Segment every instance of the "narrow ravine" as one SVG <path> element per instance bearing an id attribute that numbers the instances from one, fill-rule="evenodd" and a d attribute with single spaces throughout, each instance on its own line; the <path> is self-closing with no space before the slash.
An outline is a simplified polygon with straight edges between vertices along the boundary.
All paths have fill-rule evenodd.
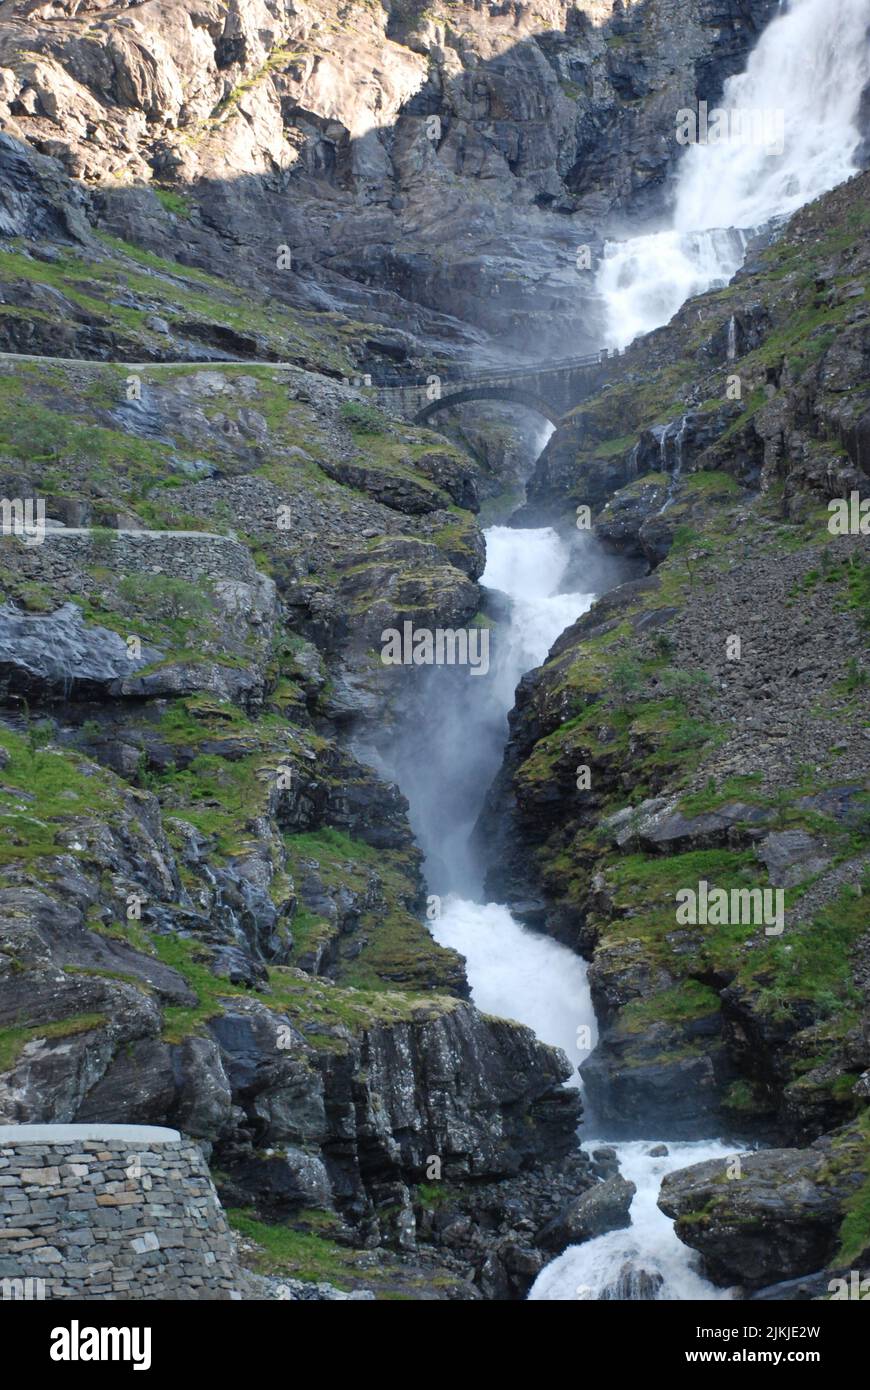
<path id="1" fill-rule="evenodd" d="M 586 1057 L 597 1031 L 584 962 L 566 948 L 521 926 L 504 906 L 482 900 L 482 871 L 470 847 L 470 833 L 500 759 L 516 683 L 527 670 L 541 663 L 557 636 L 588 608 L 599 590 L 594 541 L 581 554 L 589 575 L 583 591 L 563 592 L 563 579 L 573 557 L 568 544 L 549 528 L 521 530 L 498 525 L 486 531 L 487 561 L 482 584 L 511 598 L 509 621 L 498 630 L 493 670 L 487 680 L 457 682 L 460 672 L 432 671 L 423 708 L 414 711 L 420 732 L 404 736 L 382 761 L 410 799 L 412 823 L 427 857 L 427 878 L 439 905 L 431 926 L 438 941 L 463 953 L 474 1000 L 482 1010 L 526 1022 L 543 1041 L 562 1047 L 575 1065 Z M 596 283 L 606 311 L 608 344 L 620 347 L 667 322 L 689 297 L 729 280 L 741 266 L 753 236 L 770 232 L 794 211 L 852 175 L 858 140 L 857 117 L 862 90 L 870 77 L 870 0 L 839 0 L 834 24 L 829 0 L 791 0 L 765 30 L 743 73 L 728 81 L 721 105 L 728 114 L 729 138 L 689 148 L 681 166 L 670 227 L 608 246 Z M 731 1294 L 701 1277 L 695 1256 L 678 1238 L 656 1203 L 662 1178 L 669 1171 L 732 1152 L 716 1137 L 696 1142 L 671 1142 L 666 1134 L 613 1143 L 622 1175 L 636 1184 L 631 1226 L 568 1249 L 541 1272 L 529 1296 L 534 1301 L 593 1299 L 725 1299 Z M 590 1151 L 609 1143 L 590 1118 L 583 1127 L 583 1143 Z M 765 138 L 748 139 L 736 123 L 739 117 L 761 120 Z M 776 144 L 781 119 L 782 148 Z"/>
<path id="2" fill-rule="evenodd" d="M 565 947 L 520 925 L 505 906 L 449 893 L 432 928 L 437 941 L 464 954 L 474 1000 L 483 1011 L 526 1022 L 543 1041 L 561 1047 L 575 1066 L 588 1055 L 598 1035 L 584 961 Z M 622 1175 L 634 1182 L 638 1190 L 632 1204 L 632 1226 L 568 1250 L 541 1273 L 530 1295 L 535 1300 L 626 1298 L 717 1298 L 723 1294 L 695 1273 L 696 1256 L 674 1236 L 672 1224 L 655 1206 L 661 1178 L 666 1171 L 728 1151 L 719 1142 L 668 1145 L 668 1157 L 649 1157 L 649 1150 L 662 1140 L 657 1136 L 642 1142 L 614 1143 Z M 499 718 L 502 738 L 516 680 L 530 666 L 540 664 L 559 633 L 592 605 L 594 592 L 560 593 L 560 584 L 571 553 L 553 530 L 494 527 L 486 532 L 488 563 L 481 582 L 508 595 L 512 601 L 509 627 L 500 644 L 497 671 L 501 710 Z M 438 843 L 438 826 L 423 814 L 421 838 L 425 850 Z M 585 1124 L 581 1134 L 590 1150 L 608 1142 L 606 1134 L 592 1140 Z M 595 550 L 587 550 L 591 588 L 595 571 Z"/>
<path id="3" fill-rule="evenodd" d="M 578 1058 L 578 1029 L 596 1027 L 583 961 L 565 947 L 520 925 L 505 906 L 481 901 L 478 876 L 477 891 L 468 897 L 455 890 L 447 894 L 432 929 L 439 943 L 455 948 L 465 956 L 475 1001 L 484 1011 L 526 1022 L 545 1041 L 563 1048 L 576 1065 Z M 487 699 L 486 712 L 494 722 L 500 754 L 507 732 L 507 717 L 518 681 L 524 672 L 541 663 L 559 634 L 589 608 L 596 597 L 591 585 L 588 592 L 562 593 L 561 582 L 570 558 L 569 546 L 551 529 L 517 529 L 499 526 L 486 530 L 487 562 L 481 583 L 508 596 L 512 603 L 507 631 L 497 633 L 494 681 L 496 700 Z M 468 789 L 469 826 L 475 822 L 489 783 Z M 426 831 L 437 841 L 438 827 L 433 823 Z M 467 689 L 467 698 L 473 700 L 475 691 Z M 424 850 L 430 848 L 424 832 Z M 458 881 L 449 875 L 448 886 Z"/>

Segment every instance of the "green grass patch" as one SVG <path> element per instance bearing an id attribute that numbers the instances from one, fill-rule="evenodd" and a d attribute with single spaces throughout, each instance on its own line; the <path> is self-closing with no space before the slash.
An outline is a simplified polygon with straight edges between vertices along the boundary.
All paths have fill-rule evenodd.
<path id="1" fill-rule="evenodd" d="M 170 189 L 152 186 L 152 190 L 164 209 L 171 214 L 184 219 L 189 219 L 191 212 L 190 200 L 184 195 Z"/>
<path id="2" fill-rule="evenodd" d="M 34 859 L 62 852 L 83 853 L 57 841 L 58 830 L 75 820 L 92 817 L 111 820 L 122 804 L 120 788 L 111 774 L 95 765 L 86 763 L 72 753 L 44 745 L 51 735 L 50 725 L 33 725 L 29 738 L 0 726 L 0 745 L 10 756 L 10 762 L 0 772 L 0 863 Z"/>
<path id="3" fill-rule="evenodd" d="M 13 1025 L 0 1030 L 0 1073 L 8 1072 L 14 1067 L 19 1057 L 28 1043 L 37 1039 L 55 1039 L 77 1036 L 103 1026 L 108 1022 L 107 1016 L 99 1013 L 89 1013 L 37 1025 Z"/>
<path id="4" fill-rule="evenodd" d="M 761 1003 L 773 1014 L 787 1014 L 793 1001 L 811 1002 L 820 1017 L 828 1017 L 855 1006 L 859 999 L 852 977 L 851 952 L 867 928 L 867 905 L 870 892 L 870 873 L 866 873 L 861 891 L 849 885 L 845 886 L 833 902 L 809 921 L 790 926 L 786 910 L 784 933 L 778 938 L 764 938 L 743 965 L 739 977 L 742 983 L 762 985 Z"/>
<path id="5" fill-rule="evenodd" d="M 339 1245 L 323 1234 L 296 1229 L 288 1225 L 267 1223 L 257 1218 L 251 1210 L 228 1208 L 226 1213 L 230 1226 L 239 1234 L 256 1243 L 259 1248 L 252 1258 L 253 1267 L 259 1273 L 296 1279 L 307 1282 L 327 1282 L 344 1291 L 349 1291 L 364 1280 L 369 1281 L 377 1272 L 371 1270 L 365 1252 Z"/>
<path id="6" fill-rule="evenodd" d="M 863 1168 L 865 1179 L 858 1191 L 848 1198 L 844 1205 L 844 1218 L 840 1230 L 840 1248 L 836 1258 L 838 1262 L 848 1266 L 853 1265 L 870 1250 L 870 1108 L 866 1108 L 858 1120 L 859 1132 L 864 1138 L 867 1156 Z"/>

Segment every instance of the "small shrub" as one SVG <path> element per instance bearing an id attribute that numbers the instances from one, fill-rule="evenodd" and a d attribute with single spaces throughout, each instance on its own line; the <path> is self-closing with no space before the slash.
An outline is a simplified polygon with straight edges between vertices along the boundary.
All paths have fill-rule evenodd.
<path id="1" fill-rule="evenodd" d="M 624 702 L 643 685 L 643 672 L 639 663 L 632 657 L 626 654 L 616 658 L 611 668 L 610 677 L 612 687 L 618 699 Z"/>
<path id="2" fill-rule="evenodd" d="M 386 432 L 387 424 L 385 418 L 377 408 L 363 402 L 350 401 L 343 404 L 340 410 L 340 416 L 352 429 L 361 433 L 372 434 L 380 434 Z"/>
<path id="3" fill-rule="evenodd" d="M 215 610 L 214 600 L 210 592 L 186 580 L 164 575 L 135 574 L 124 577 L 119 586 L 119 592 L 126 601 L 148 616 L 155 618 L 164 618 L 171 622 L 192 622 L 205 618 Z"/>
<path id="4" fill-rule="evenodd" d="M 50 721 L 45 720 L 34 723 L 28 723 L 27 738 L 29 750 L 33 753 L 45 747 L 51 742 L 54 732 L 54 726 Z"/>

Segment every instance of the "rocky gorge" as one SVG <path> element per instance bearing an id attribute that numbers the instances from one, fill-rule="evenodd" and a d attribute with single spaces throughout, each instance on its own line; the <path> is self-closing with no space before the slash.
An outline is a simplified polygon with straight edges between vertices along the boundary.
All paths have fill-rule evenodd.
<path id="1" fill-rule="evenodd" d="M 870 86 L 857 92 L 852 175 L 746 239 L 738 273 L 692 294 L 671 319 L 607 359 L 604 377 L 545 440 L 521 403 L 476 400 L 420 423 L 378 410 L 370 385 L 467 377 L 488 366 L 579 356 L 605 345 L 609 304 L 578 250 L 602 264 L 614 239 L 665 225 L 683 152 L 672 137 L 675 110 L 720 97 L 780 8 L 771 0 L 394 5 L 285 0 L 4 0 L 0 5 L 0 564 L 0 1124 L 167 1124 L 201 1147 L 246 1264 L 301 1297 L 363 1291 L 383 1299 L 522 1300 L 551 1260 L 629 1226 L 637 1184 L 620 1165 L 619 1140 L 719 1140 L 741 1160 L 736 1182 L 721 1154 L 662 1174 L 660 1205 L 713 1284 L 753 1298 L 826 1297 L 831 1278 L 870 1271 L 870 1026 L 867 667 L 870 342 L 866 149 Z M 446 783 L 454 760 L 467 766 L 438 836 L 465 816 L 490 900 L 587 974 L 600 1036 L 576 1075 L 576 1051 L 488 1003 L 470 951 L 450 944 L 436 920 L 443 890 L 423 822 L 413 767 Z M 497 552 L 494 525 L 565 547 L 557 599 L 581 594 L 537 659 L 520 665 L 504 756 L 500 708 L 488 713 L 481 763 L 466 744 L 445 754 L 433 705 L 455 700 L 474 742 L 472 685 L 436 687 L 429 670 L 381 663 L 385 629 L 473 629 L 509 655 L 524 595 L 482 578 Z M 739 923 L 676 923 L 674 893 L 701 880 L 717 888 L 783 890 L 787 925 L 778 937 Z M 672 1297 L 644 1264 L 596 1297 Z M 15 500 L 43 503 L 41 530 L 13 524 Z M 832 531 L 829 503 L 850 498 L 858 525 Z M 567 1032 L 586 1024 L 578 998 Z M 15 1275 L 14 1239 L 0 1273 Z"/>

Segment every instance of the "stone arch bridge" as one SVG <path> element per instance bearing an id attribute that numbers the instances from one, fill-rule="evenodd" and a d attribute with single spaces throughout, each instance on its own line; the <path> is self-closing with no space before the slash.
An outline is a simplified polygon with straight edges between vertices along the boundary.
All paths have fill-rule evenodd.
<path id="1" fill-rule="evenodd" d="M 431 375 L 418 381 L 392 385 L 364 385 L 365 393 L 387 414 L 422 424 L 442 410 L 470 401 L 500 401 L 523 406 L 536 412 L 556 426 L 569 411 L 600 388 L 609 377 L 611 357 L 618 355 L 605 349 L 599 353 L 554 362 L 539 366 L 486 370 L 442 376 Z"/>

